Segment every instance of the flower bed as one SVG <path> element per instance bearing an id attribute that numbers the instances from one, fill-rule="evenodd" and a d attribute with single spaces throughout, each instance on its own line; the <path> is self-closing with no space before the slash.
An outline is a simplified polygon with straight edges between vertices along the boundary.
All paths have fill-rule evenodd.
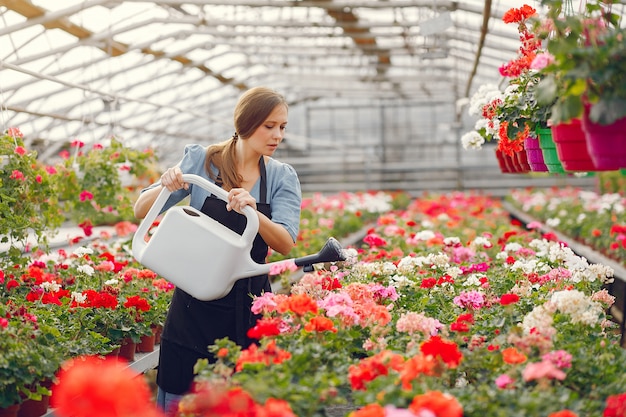
<path id="1" fill-rule="evenodd" d="M 243 351 L 225 338 L 210 348 L 220 357 L 216 364 L 199 362 L 195 390 L 184 397 L 179 408 L 179 416 L 233 415 L 245 408 L 247 415 L 316 416 L 352 412 L 351 417 L 408 415 L 448 417 L 532 415 L 537 416 L 622 416 L 626 405 L 626 375 L 619 369 L 626 353 L 619 345 L 619 333 L 605 312 L 615 300 L 602 286 L 611 280 L 611 268 L 590 264 L 553 238 L 511 221 L 498 199 L 457 193 L 416 199 L 405 209 L 381 215 L 360 244 L 349 250 L 349 261 L 305 275 L 289 294 L 267 294 L 257 299 L 254 306 L 264 317 L 250 333 L 260 342 Z"/>
<path id="2" fill-rule="evenodd" d="M 590 247 L 626 267 L 626 197 L 618 192 L 600 194 L 591 191 L 568 187 L 564 188 L 538 189 L 524 189 L 512 190 L 507 199 L 511 204 L 541 222 L 565 235 Z"/>
<path id="3" fill-rule="evenodd" d="M 554 239 L 509 223 L 507 214 L 495 199 L 457 194 L 416 200 L 406 211 L 382 217 L 355 251 L 355 258 L 340 267 L 305 275 L 288 296 L 268 294 L 256 300 L 255 307 L 265 316 L 252 331 L 260 344 L 243 351 L 225 339 L 211 348 L 221 357 L 215 366 L 200 362 L 196 391 L 186 396 L 180 407 L 182 416 L 208 415 L 216 407 L 228 406 L 227 398 L 238 396 L 261 408 L 273 406 L 300 416 L 324 415 L 330 406 L 348 403 L 355 411 L 352 416 L 391 416 L 410 409 L 415 415 L 444 416 L 499 416 L 522 415 L 545 416 L 621 416 L 626 405 L 626 377 L 618 366 L 626 357 L 614 325 L 605 312 L 614 300 L 602 287 L 611 280 L 612 270 L 601 265 L 591 265 Z"/>

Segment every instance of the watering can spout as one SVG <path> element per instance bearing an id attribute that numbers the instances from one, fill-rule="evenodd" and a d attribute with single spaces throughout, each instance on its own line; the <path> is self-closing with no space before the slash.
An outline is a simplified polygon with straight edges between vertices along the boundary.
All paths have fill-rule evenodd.
<path id="1" fill-rule="evenodd" d="M 309 271 L 313 264 L 330 262 L 345 261 L 346 257 L 341 245 L 334 237 L 330 237 L 320 251 L 316 254 L 310 255 L 295 259 L 294 261 L 297 266 L 306 268 L 304 269 Z"/>

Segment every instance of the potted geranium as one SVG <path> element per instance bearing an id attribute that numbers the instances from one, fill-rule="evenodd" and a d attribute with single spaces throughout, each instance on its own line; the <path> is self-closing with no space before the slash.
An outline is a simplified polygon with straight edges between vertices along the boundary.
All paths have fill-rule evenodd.
<path id="1" fill-rule="evenodd" d="M 539 50 L 540 43 L 528 26 L 529 19 L 536 14 L 536 9 L 524 4 L 522 7 L 509 9 L 502 18 L 505 23 L 517 23 L 521 44 L 518 55 L 499 69 L 501 75 L 509 80 L 504 90 L 494 85 L 484 85 L 475 93 L 470 102 L 469 114 L 482 117 L 476 124 L 475 130 L 464 135 L 461 139 L 465 148 L 480 148 L 484 141 L 498 140 L 496 153 L 500 162 L 509 162 L 512 166 L 500 165 L 504 172 L 529 172 L 530 169 L 524 149 L 524 141 L 535 134 L 535 126 L 545 115 L 543 109 L 534 97 L 534 87 L 538 81 L 538 73 L 530 67 Z"/>
<path id="2" fill-rule="evenodd" d="M 552 103 L 552 121 L 556 124 L 580 119 L 586 136 L 589 153 L 597 170 L 614 170 L 626 166 L 626 149 L 626 137 L 622 134 L 626 129 L 626 30 L 620 26 L 620 16 L 610 9 L 615 0 L 588 0 L 580 13 L 566 13 L 571 7 L 571 1 L 557 0 L 542 0 L 542 4 L 548 7 L 547 17 L 536 21 L 535 27 L 540 37 L 546 40 L 546 48 L 555 59 L 542 70 L 544 77 L 538 87 L 538 99 L 544 103 Z M 600 135 L 594 136 L 592 129 L 600 127 Z M 605 145 L 606 149 L 596 150 L 595 145 Z"/>
<path id="3" fill-rule="evenodd" d="M 10 243 L 12 249 L 16 246 L 27 246 L 30 233 L 36 234 L 38 245 L 45 246 L 50 233 L 61 224 L 64 218 L 58 207 L 58 190 L 56 186 L 56 170 L 52 167 L 47 167 L 37 162 L 37 153 L 25 147 L 22 134 L 18 128 L 12 127 L 0 134 L 0 243 Z M 16 249 L 11 252 L 17 255 L 21 249 Z"/>

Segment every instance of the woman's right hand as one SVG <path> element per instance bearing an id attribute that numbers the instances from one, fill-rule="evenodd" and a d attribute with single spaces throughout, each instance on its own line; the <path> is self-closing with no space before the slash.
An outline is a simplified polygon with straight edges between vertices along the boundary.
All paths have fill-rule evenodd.
<path id="1" fill-rule="evenodd" d="M 175 166 L 166 170 L 162 175 L 160 180 L 162 186 L 166 188 L 171 192 L 173 192 L 183 188 L 185 189 L 189 189 L 189 184 L 183 181 L 183 175 L 181 170 L 179 166 Z"/>

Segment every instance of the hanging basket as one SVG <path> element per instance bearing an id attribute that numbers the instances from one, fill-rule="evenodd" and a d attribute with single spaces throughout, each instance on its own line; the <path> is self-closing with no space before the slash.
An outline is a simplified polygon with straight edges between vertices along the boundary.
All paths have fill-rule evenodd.
<path id="1" fill-rule="evenodd" d="M 531 171 L 536 172 L 548 172 L 548 168 L 544 162 L 543 154 L 540 145 L 538 137 L 528 136 L 525 140 L 524 146 L 526 151 L 527 158 L 530 166 Z"/>
<path id="2" fill-rule="evenodd" d="M 558 156 L 565 171 L 595 171 L 596 167 L 587 149 L 587 140 L 582 127 L 581 119 L 573 119 L 567 123 L 561 123 L 551 127 L 553 141 L 554 141 Z"/>
<path id="3" fill-rule="evenodd" d="M 542 151 L 544 162 L 548 169 L 548 172 L 553 173 L 564 173 L 565 171 L 559 159 L 555 144 L 552 138 L 552 132 L 550 128 L 538 128 L 536 131 L 539 137 L 540 146 Z"/>
<path id="4" fill-rule="evenodd" d="M 582 127 L 585 133 L 588 152 L 598 170 L 607 171 L 617 170 L 621 168 L 626 168 L 626 117 L 620 119 L 610 125 L 602 125 L 592 122 L 589 118 L 589 107 L 585 105 L 585 110 L 582 122 Z"/>

